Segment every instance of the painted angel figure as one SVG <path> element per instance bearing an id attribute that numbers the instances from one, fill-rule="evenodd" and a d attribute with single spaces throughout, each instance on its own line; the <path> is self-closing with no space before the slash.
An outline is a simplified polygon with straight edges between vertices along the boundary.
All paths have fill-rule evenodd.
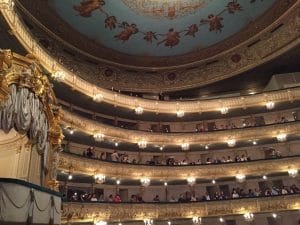
<path id="1" fill-rule="evenodd" d="M 175 29 L 171 28 L 166 35 L 166 38 L 159 42 L 157 45 L 159 45 L 163 43 L 164 43 L 166 47 L 167 46 L 171 48 L 174 46 L 176 46 L 180 41 L 180 32 L 175 31 L 173 30 Z"/>
<path id="2" fill-rule="evenodd" d="M 80 5 L 75 5 L 73 6 L 74 10 L 78 11 L 81 16 L 84 17 L 91 17 L 93 11 L 98 10 L 96 9 L 102 10 L 102 6 L 106 4 L 105 3 L 104 0 L 84 0 L 80 2 Z"/>
<path id="3" fill-rule="evenodd" d="M 242 9 L 241 5 L 236 1 L 238 0 L 234 0 L 230 2 L 228 2 L 227 7 L 228 13 L 232 14 L 236 12 L 237 11 L 241 11 Z"/>
<path id="4" fill-rule="evenodd" d="M 192 24 L 188 29 L 186 33 L 184 34 L 187 35 L 195 37 L 195 35 L 199 30 L 198 26 L 196 25 L 198 24 Z"/>
<path id="5" fill-rule="evenodd" d="M 148 42 L 152 43 L 153 39 L 157 40 L 156 32 L 149 31 L 145 33 L 145 35 L 143 39 L 147 41 Z"/>
<path id="6" fill-rule="evenodd" d="M 223 27 L 224 27 L 221 22 L 224 19 L 218 15 L 209 14 L 208 19 L 203 20 L 199 21 L 203 24 L 205 24 L 205 23 L 209 24 L 210 28 L 208 29 L 211 31 L 221 32 Z"/>
<path id="7" fill-rule="evenodd" d="M 117 20 L 115 16 L 110 16 L 106 18 L 104 22 L 105 22 L 105 28 L 109 28 L 111 30 L 115 28 L 116 28 L 116 26 Z"/>
<path id="8" fill-rule="evenodd" d="M 119 26 L 124 29 L 118 34 L 114 36 L 116 39 L 117 40 L 123 41 L 123 43 L 128 40 L 129 40 L 130 37 L 134 34 L 138 33 L 139 30 L 138 29 L 136 25 L 137 24 L 132 24 L 130 25 L 126 22 L 121 22 L 123 23 Z"/>

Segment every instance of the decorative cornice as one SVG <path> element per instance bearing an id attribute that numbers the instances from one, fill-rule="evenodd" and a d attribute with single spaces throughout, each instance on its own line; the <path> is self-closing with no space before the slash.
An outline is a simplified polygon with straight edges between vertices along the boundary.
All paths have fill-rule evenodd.
<path id="1" fill-rule="evenodd" d="M 187 218 L 200 217 L 211 217 L 235 215 L 242 215 L 246 213 L 261 213 L 287 211 L 300 209 L 300 195 L 293 195 L 289 196 L 285 196 L 279 196 L 243 199 L 237 200 L 230 200 L 195 203 L 177 204 L 179 203 L 167 204 L 143 204 L 121 203 L 116 204 L 108 203 L 63 203 L 62 218 L 62 222 L 91 222 L 99 220 L 108 221 L 131 221 L 142 220 L 148 218 L 155 220 L 161 220 Z"/>
<path id="2" fill-rule="evenodd" d="M 104 134 L 107 139 L 118 141 L 133 143 L 137 143 L 142 140 L 150 144 L 155 144 L 164 146 L 167 145 L 181 145 L 182 143 L 197 144 L 225 143 L 226 142 L 233 139 L 237 141 L 244 140 L 248 140 L 277 137 L 278 134 L 294 134 L 300 132 L 300 122 L 292 122 L 256 127 L 235 129 L 220 131 L 197 133 L 155 133 L 142 131 L 128 130 L 103 124 L 95 121 L 87 119 L 63 109 L 63 119 L 62 123 L 66 126 L 70 126 L 71 128 L 79 130 L 91 135 L 98 133 Z"/>
<path id="3" fill-rule="evenodd" d="M 201 112 L 218 110 L 223 107 L 234 108 L 244 108 L 262 105 L 271 100 L 277 102 L 296 99 L 299 98 L 299 90 L 293 92 L 294 89 L 278 91 L 255 95 L 213 100 L 179 101 L 158 101 L 142 99 L 124 95 L 98 87 L 84 80 L 66 68 L 67 65 L 74 65 L 74 62 L 68 63 L 62 62 L 64 56 L 58 61 L 41 46 L 38 40 L 32 37 L 32 35 L 15 12 L 8 10 L 1 11 L 13 32 L 18 39 L 29 52 L 33 52 L 46 69 L 51 72 L 60 71 L 64 73 L 65 77 L 63 82 L 74 89 L 93 98 L 97 93 L 103 96 L 103 101 L 113 105 L 133 109 L 139 106 L 148 111 L 159 113 L 176 113 L 179 109 L 188 112 Z M 300 41 L 298 30 L 298 15 L 299 7 L 297 2 L 295 5 L 288 10 L 282 18 L 275 22 L 274 27 L 271 27 L 260 33 L 261 37 L 256 37 L 250 41 L 261 40 L 252 48 L 248 48 L 249 42 L 241 48 L 242 59 L 240 62 L 233 64 L 226 58 L 211 65 L 211 69 L 206 65 L 203 71 L 197 71 L 189 70 L 181 74 L 183 77 L 177 80 L 166 80 L 166 76 L 156 78 L 151 75 L 146 77 L 140 76 L 131 76 L 134 82 L 128 80 L 130 76 L 122 72 L 122 76 L 112 80 L 116 85 L 118 81 L 126 81 L 126 84 L 134 83 L 145 90 L 160 91 L 165 90 L 161 85 L 178 89 L 178 85 L 183 88 L 188 88 L 194 85 L 204 84 L 227 78 L 232 75 L 225 74 L 227 70 L 232 70 L 237 73 L 243 70 L 252 68 L 250 65 L 256 66 L 278 56 L 289 49 L 298 45 Z M 105 83 L 108 78 L 101 77 L 97 76 L 97 82 Z M 271 31 L 282 23 L 285 25 L 271 35 Z M 229 58 L 233 57 L 231 53 L 226 53 Z M 111 88 L 111 78 L 109 78 L 109 84 Z M 88 71 L 96 71 L 94 68 Z M 66 65 L 61 65 L 60 61 Z M 149 87 L 144 87 L 145 83 Z"/>
<path id="4" fill-rule="evenodd" d="M 70 172 L 77 174 L 84 174 L 92 176 L 96 174 L 103 174 L 108 177 L 126 179 L 140 179 L 146 177 L 153 180 L 185 180 L 189 177 L 193 177 L 201 179 L 214 179 L 228 177 L 234 177 L 238 174 L 251 175 L 256 175 L 260 176 L 273 173 L 286 172 L 290 169 L 300 169 L 300 157 L 292 157 L 270 160 L 262 160 L 250 162 L 206 165 L 180 166 L 155 166 L 137 165 L 116 163 L 106 162 L 98 160 L 90 159 L 84 157 L 66 153 L 60 153 L 59 165 L 58 168 L 63 171 Z"/>

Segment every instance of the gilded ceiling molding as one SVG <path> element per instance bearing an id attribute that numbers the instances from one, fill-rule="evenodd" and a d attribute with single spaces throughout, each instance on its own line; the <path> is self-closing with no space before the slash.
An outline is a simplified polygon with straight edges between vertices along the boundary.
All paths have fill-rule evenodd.
<path id="1" fill-rule="evenodd" d="M 170 204 L 129 204 L 89 203 L 63 203 L 62 216 L 62 222 L 90 222 L 102 220 L 105 221 L 133 221 L 146 219 L 161 220 L 188 218 L 192 219 L 194 217 L 212 217 L 236 215 L 242 215 L 246 213 L 261 213 L 287 211 L 300 209 L 300 195 L 295 195 L 289 196 L 285 196 L 254 198 L 235 200 L 214 201 L 208 202 L 194 203 L 180 204 L 176 203 Z"/>
<path id="2" fill-rule="evenodd" d="M 62 33 L 66 33 L 68 37 L 77 37 L 76 40 L 80 39 L 79 43 L 72 43 L 72 39 L 68 40 L 59 37 L 38 21 L 44 18 L 37 19 L 31 18 L 41 28 L 46 35 L 39 32 L 37 36 L 42 37 L 53 45 L 49 50 L 53 56 L 60 60 L 70 71 L 76 71 L 77 78 L 79 77 L 83 78 L 89 82 L 108 89 L 112 87 L 125 91 L 150 92 L 174 91 L 201 86 L 227 78 L 248 70 L 279 56 L 280 55 L 299 44 L 299 32 L 297 32 L 297 12 L 300 4 L 296 1 L 279 1 L 277 7 L 269 13 L 269 17 L 263 18 L 260 22 L 264 23 L 272 16 L 274 21 L 272 25 L 262 28 L 257 20 L 253 25 L 252 29 L 256 30 L 257 34 L 250 34 L 246 32 L 247 40 L 240 44 L 236 43 L 232 46 L 230 41 L 227 40 L 226 45 L 219 44 L 218 47 L 231 46 L 230 48 L 220 53 L 216 49 L 209 51 L 210 47 L 193 57 L 189 55 L 179 58 L 174 56 L 164 59 L 156 60 L 169 65 L 174 58 L 178 59 L 176 64 L 174 61 L 174 66 L 153 66 L 155 59 L 155 58 L 146 59 L 146 57 L 135 57 L 135 59 L 128 60 L 129 56 L 123 58 L 123 64 L 127 60 L 129 65 L 138 58 L 143 62 L 146 62 L 154 67 L 142 67 L 123 65 L 90 55 L 89 53 L 98 48 L 93 46 L 93 50 L 87 51 L 79 49 L 73 46 L 90 46 L 86 39 L 80 38 L 80 34 L 69 29 Z M 88 65 L 84 59 L 76 58 L 76 66 L 66 54 L 60 50 L 66 47 L 94 61 L 100 61 L 98 65 Z M 212 53 L 216 54 L 196 62 L 179 65 L 186 60 L 198 59 L 206 53 Z M 47 2 L 42 2 L 39 8 L 32 6 L 33 10 L 39 9 L 37 15 L 40 14 L 40 9 L 48 9 L 46 6 L 42 7 Z M 57 27 L 66 28 L 67 23 L 57 23 Z M 283 8 L 287 8 L 284 14 L 282 11 Z M 95 52 L 106 52 L 103 49 Z M 273 15 L 278 14 L 282 15 L 273 17 Z M 235 39 L 240 39 L 239 34 Z M 26 16 L 31 13 L 27 11 Z M 257 29 L 263 30 L 259 33 Z M 51 42 L 48 37 L 52 37 Z M 58 45 L 53 43 L 58 41 Z M 55 17 L 54 20 L 59 19 Z M 127 71 L 134 70 L 134 72 Z"/>
<path id="3" fill-rule="evenodd" d="M 260 176 L 280 172 L 286 172 L 290 169 L 300 169 L 300 157 L 296 157 L 268 160 L 264 160 L 241 163 L 235 163 L 215 165 L 178 166 L 154 166 L 138 165 L 114 163 L 90 159 L 84 157 L 66 153 L 60 153 L 58 168 L 63 171 L 78 174 L 84 174 L 92 176 L 96 174 L 103 174 L 107 177 L 122 179 L 134 179 L 138 180 L 142 178 L 146 177 L 152 180 L 163 180 L 167 181 L 180 179 L 185 180 L 189 177 L 193 177 L 201 179 L 214 179 L 228 177 L 234 177 L 238 174 L 249 175 L 256 175 Z"/>
<path id="4" fill-rule="evenodd" d="M 89 82 L 97 84 L 95 80 L 88 82 L 78 76 L 72 71 L 67 69 L 67 65 L 74 65 L 73 62 L 64 63 L 65 57 L 60 57 L 59 61 L 56 59 L 42 47 L 37 39 L 33 37 L 16 13 L 12 10 L 1 10 L 2 13 L 15 35 L 24 47 L 35 55 L 46 69 L 53 73 L 60 72 L 64 75 L 62 81 L 72 88 L 92 98 L 96 95 L 100 95 L 102 101 L 116 106 L 134 109 L 141 106 L 145 111 L 160 113 L 175 113 L 179 110 L 185 111 L 186 113 L 193 112 L 217 111 L 221 108 L 226 107 L 230 109 L 235 108 L 244 108 L 263 105 L 269 101 L 279 102 L 284 101 L 292 101 L 300 98 L 300 90 L 298 88 L 271 92 L 254 95 L 210 100 L 180 101 L 162 101 L 148 100 L 124 95 L 101 88 Z M 206 65 L 203 71 L 197 71 L 189 70 L 182 74 L 183 77 L 174 81 L 166 81 L 165 78 L 156 78 L 149 74 L 145 77 L 138 75 L 134 77 L 122 72 L 122 76 L 117 79 L 113 79 L 114 84 L 118 85 L 118 81 L 126 81 L 126 84 L 133 84 L 145 90 L 158 91 L 164 90 L 163 85 L 177 89 L 179 84 L 181 88 L 190 88 L 194 83 L 197 87 L 201 79 L 201 85 L 223 79 L 230 76 L 223 71 L 233 70 L 237 73 L 242 72 L 241 68 L 248 69 L 252 68 L 252 65 L 256 66 L 278 56 L 296 46 L 300 43 L 299 33 L 297 32 L 299 24 L 298 22 L 299 2 L 292 7 L 271 27 L 259 33 L 260 37 L 254 37 L 241 48 L 241 60 L 237 63 L 230 62 L 233 53 L 226 52 L 227 57 L 222 62 L 221 60 L 211 65 L 212 67 Z M 246 47 L 252 40 L 260 40 L 253 48 Z M 97 81 L 105 84 L 105 79 L 100 76 L 97 69 Z M 271 34 L 270 32 L 281 23 L 285 23 L 279 30 Z M 77 66 L 81 64 L 76 61 Z M 93 72 L 96 68 L 89 70 Z M 142 87 L 147 84 L 149 87 Z M 75 71 L 79 71 L 78 67 Z M 131 87 L 131 91 L 135 89 Z M 80 68 L 85 66 L 79 66 Z M 185 83 L 190 82 L 191 84 Z"/>
<path id="5" fill-rule="evenodd" d="M 62 123 L 66 126 L 70 126 L 71 128 L 79 130 L 91 135 L 100 133 L 105 135 L 105 138 L 112 140 L 123 142 L 136 143 L 140 141 L 145 141 L 149 144 L 166 145 L 180 145 L 184 143 L 195 144 L 200 144 L 225 143 L 230 140 L 249 140 L 267 138 L 273 138 L 280 134 L 296 134 L 300 132 L 300 122 L 293 122 L 270 125 L 255 127 L 218 131 L 199 133 L 155 133 L 142 131 L 130 130 L 120 128 L 111 126 L 92 120 L 91 120 L 62 109 L 63 115 Z"/>

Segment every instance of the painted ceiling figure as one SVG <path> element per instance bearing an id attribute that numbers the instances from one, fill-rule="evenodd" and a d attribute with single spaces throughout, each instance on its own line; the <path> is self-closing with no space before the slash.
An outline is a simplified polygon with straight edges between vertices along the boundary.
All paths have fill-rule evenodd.
<path id="1" fill-rule="evenodd" d="M 232 14 L 236 12 L 237 11 L 241 11 L 242 9 L 241 5 L 238 3 L 237 4 L 237 0 L 234 0 L 230 2 L 227 4 L 227 7 L 228 13 Z"/>
<path id="2" fill-rule="evenodd" d="M 132 35 L 138 33 L 139 30 L 138 29 L 136 25 L 137 24 L 132 24 L 130 25 L 126 22 L 121 22 L 123 23 L 119 26 L 124 29 L 118 34 L 114 36 L 117 40 L 120 40 L 124 42 L 128 40 L 131 36 Z"/>
<path id="3" fill-rule="evenodd" d="M 115 28 L 116 28 L 116 26 L 117 20 L 115 16 L 110 16 L 106 18 L 105 21 L 105 28 L 109 28 L 111 30 Z"/>
<path id="4" fill-rule="evenodd" d="M 149 31 L 145 33 L 145 35 L 143 39 L 147 41 L 147 42 L 151 42 L 152 44 L 153 39 L 157 40 L 156 32 Z"/>
<path id="5" fill-rule="evenodd" d="M 165 35 L 167 36 L 164 40 L 160 41 L 157 45 L 159 45 L 163 43 L 165 43 L 165 46 L 169 46 L 171 49 L 174 45 L 175 47 L 180 41 L 180 32 L 174 31 L 174 30 L 172 27 L 170 30 L 169 28 L 169 32 Z"/>
<path id="6" fill-rule="evenodd" d="M 78 11 L 81 16 L 84 17 L 91 17 L 93 11 L 97 10 L 97 9 L 101 10 L 102 6 L 106 4 L 105 3 L 104 0 L 84 0 L 79 4 L 81 5 L 74 5 L 73 8 L 77 11 Z"/>
<path id="7" fill-rule="evenodd" d="M 186 33 L 185 34 L 185 35 L 189 35 L 195 37 L 195 35 L 199 30 L 198 26 L 196 25 L 198 24 L 192 24 L 188 29 Z"/>
<path id="8" fill-rule="evenodd" d="M 209 14 L 208 19 L 201 20 L 200 22 L 203 23 L 208 23 L 210 27 L 209 30 L 209 31 L 213 31 L 220 32 L 222 31 L 223 26 L 221 22 L 224 19 L 218 15 Z"/>

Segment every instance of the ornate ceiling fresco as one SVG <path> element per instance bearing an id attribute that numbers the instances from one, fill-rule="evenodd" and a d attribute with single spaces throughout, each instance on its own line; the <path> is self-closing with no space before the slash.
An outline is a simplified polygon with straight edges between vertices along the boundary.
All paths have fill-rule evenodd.
<path id="1" fill-rule="evenodd" d="M 277 0 L 226 0 L 222 1 L 218 0 L 114 0 L 50 0 L 50 4 L 60 17 L 80 33 L 99 44 L 122 53 L 139 56 L 168 56 L 181 55 L 200 50 L 218 43 L 239 32 L 270 8 Z"/>
<path id="2" fill-rule="evenodd" d="M 297 24 L 300 4 L 299 0 L 146 0 L 48 0 L 42 1 L 28 0 L 16 1 L 16 5 L 20 14 L 26 21 L 26 26 L 30 26 L 30 31 L 51 56 L 72 73 L 89 83 L 89 87 L 95 85 L 103 88 L 134 92 L 146 92 L 157 93 L 195 88 L 219 81 L 245 72 L 264 63 L 269 62 L 290 50 L 299 44 Z M 75 83 L 69 79 L 69 85 L 73 87 Z M 28 47 L 28 43 L 22 43 Z"/>

